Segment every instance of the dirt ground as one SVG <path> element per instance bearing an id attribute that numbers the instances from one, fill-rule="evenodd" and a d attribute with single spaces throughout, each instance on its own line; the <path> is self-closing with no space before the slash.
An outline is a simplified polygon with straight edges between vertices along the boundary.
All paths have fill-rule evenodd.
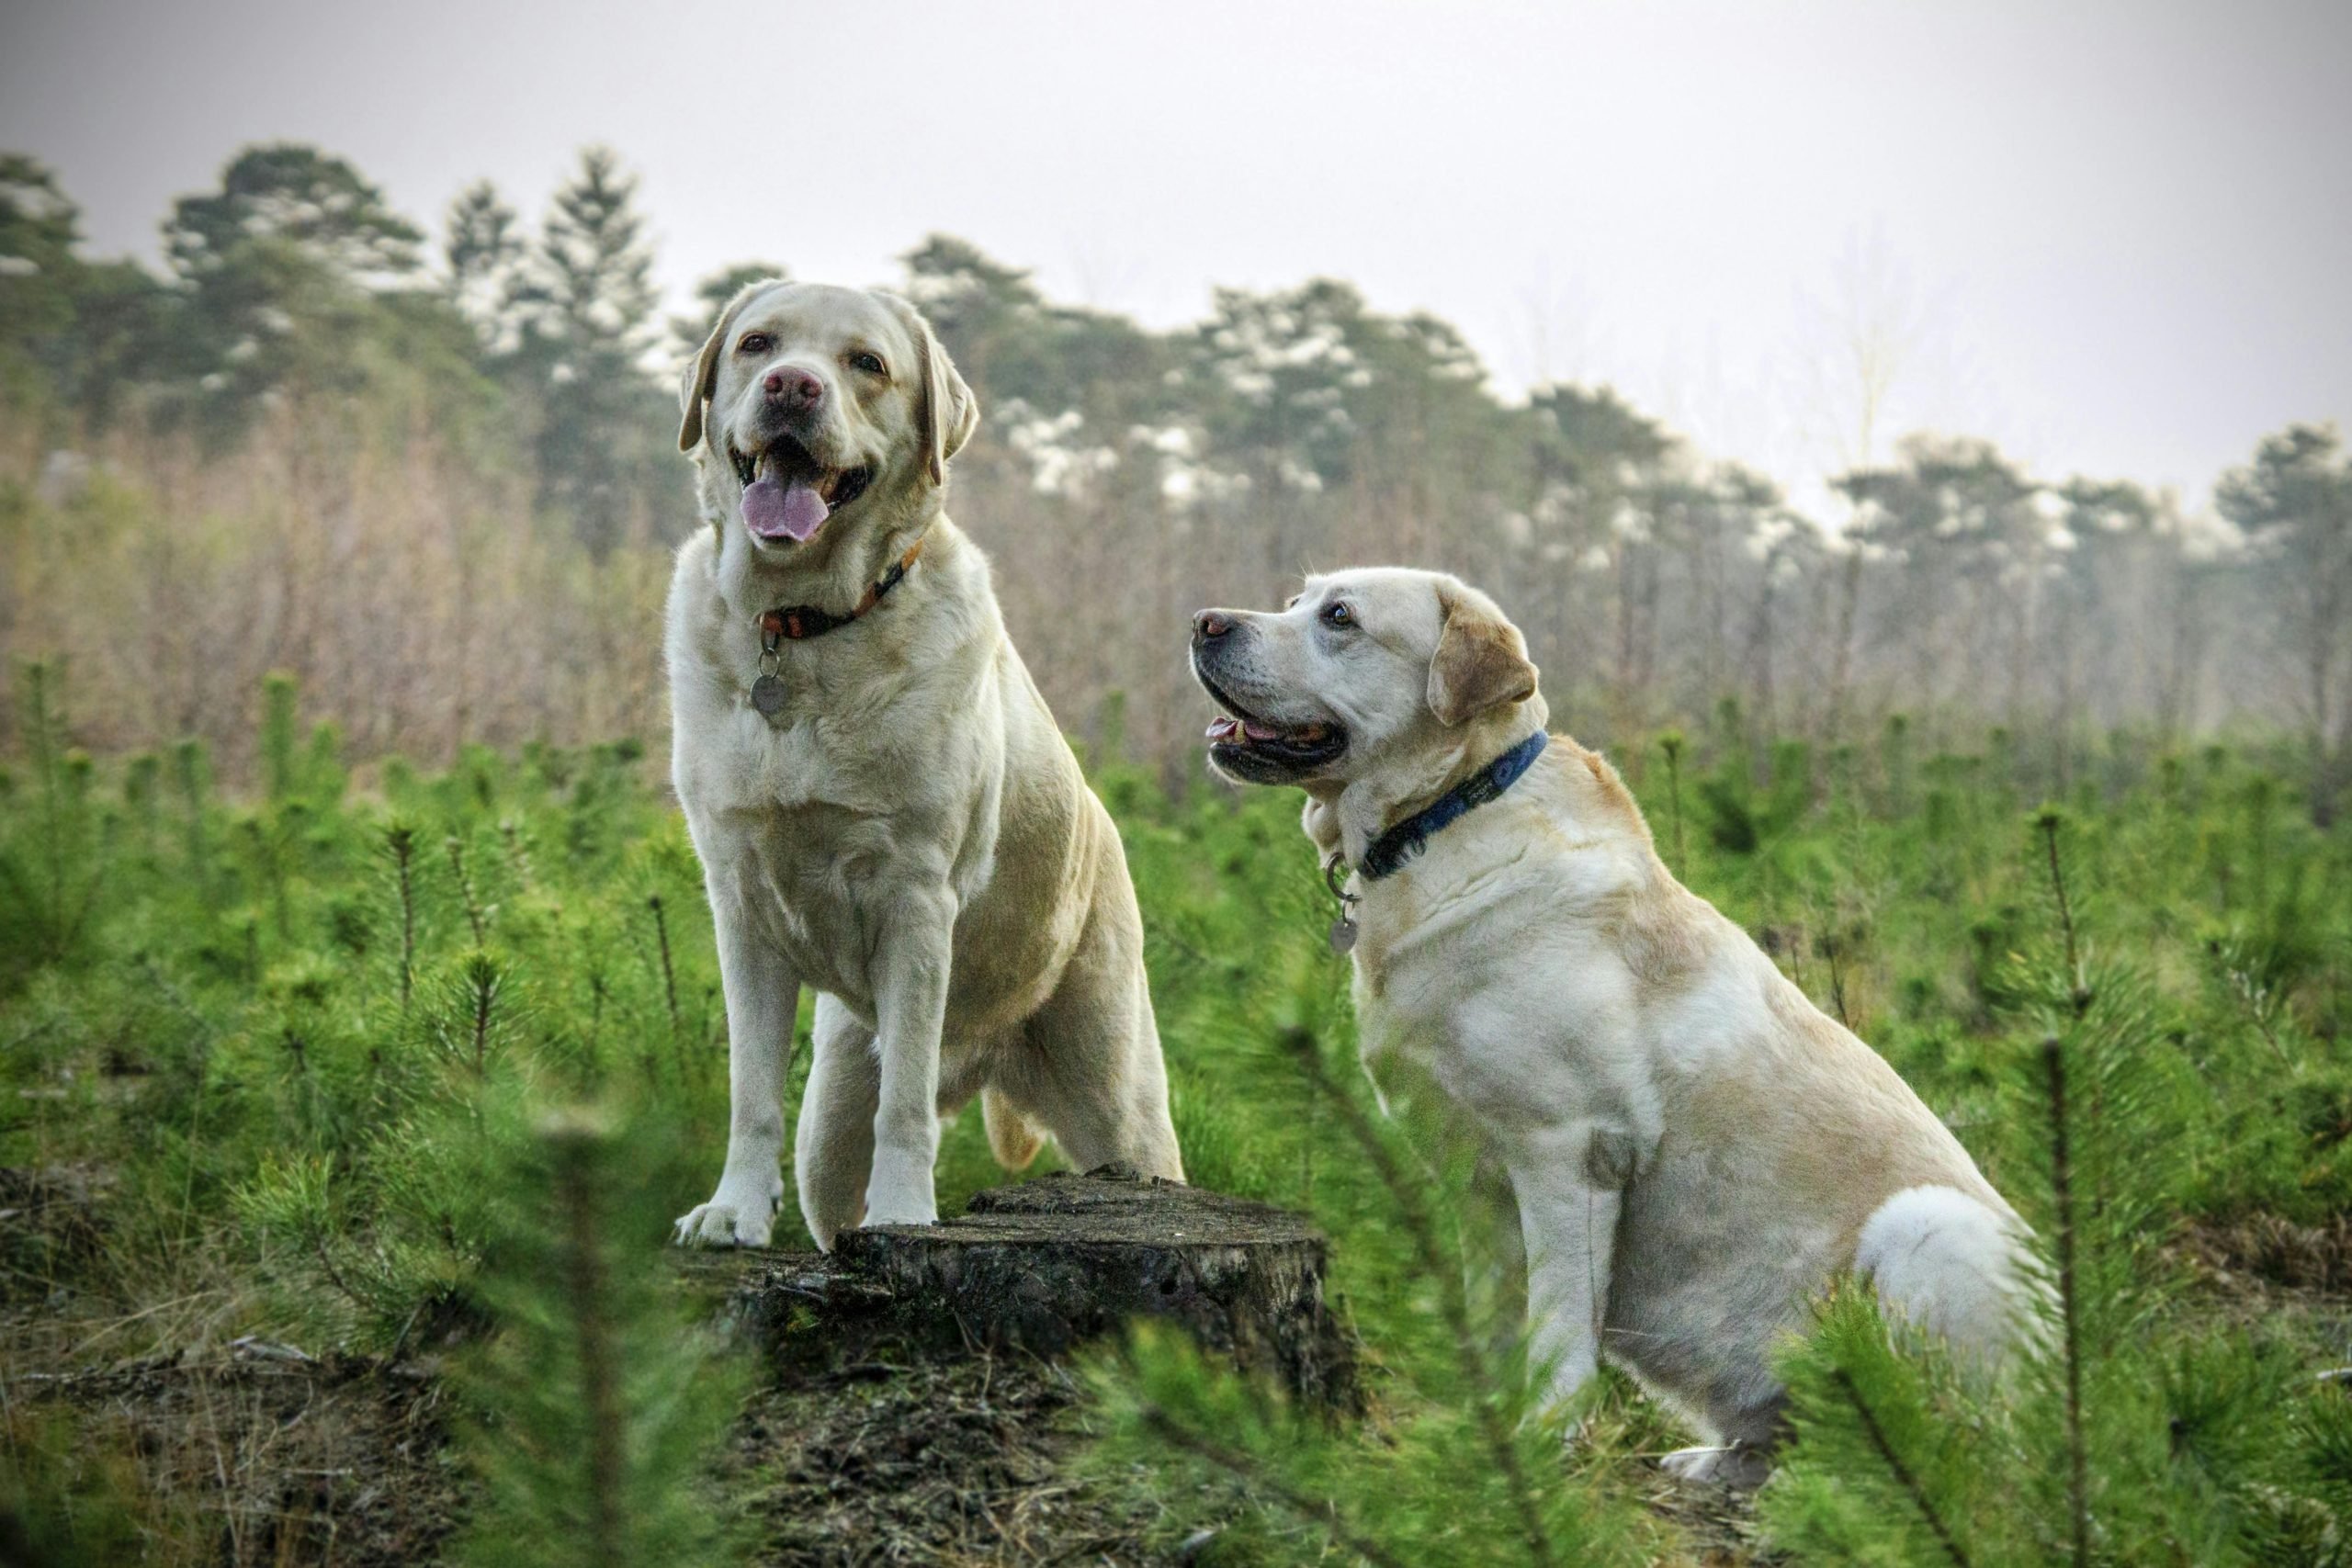
<path id="1" fill-rule="evenodd" d="M 153 1562 L 234 1564 L 330 1563 L 362 1568 L 425 1562 L 465 1517 L 469 1485 L 448 1446 L 449 1401 L 430 1357 L 391 1363 L 243 1340 L 209 1354 L 152 1357 L 113 1364 L 62 1365 L 56 1358 L 76 1307 L 69 1293 L 12 1267 L 0 1311 L 0 1420 L 19 1459 L 39 1445 L 141 1498 L 142 1547 Z M 772 1357 L 774 1374 L 744 1405 L 721 1482 L 752 1520 L 759 1562 L 783 1568 L 1081 1564 L 1151 1568 L 1212 1559 L 1216 1529 L 1235 1498 L 1088 1477 L 1070 1462 L 1087 1438 L 1084 1393 L 1064 1363 L 1017 1350 L 947 1349 L 885 1336 L 829 1332 Z M 2174 1244 L 2203 1302 L 2231 1319 L 2293 1317 L 2297 1332 L 2352 1355 L 2352 1225 L 2299 1227 L 2260 1219 L 2187 1232 Z M 12 1258 L 69 1250 L 103 1195 L 74 1178 L 0 1173 L 0 1239 Z M 1691 1563 L 1758 1564 L 1750 1508 L 1736 1495 L 1695 1494 L 1646 1476 L 1635 1482 L 1657 1510 L 1684 1527 Z"/>
<path id="2" fill-rule="evenodd" d="M 734 1463 L 763 1541 L 756 1562 L 796 1568 L 862 1568 L 867 1564 L 1021 1565 L 1070 1562 L 1144 1566 L 1182 1560 L 1148 1551 L 1144 1536 L 1159 1519 L 1127 1499 L 1071 1477 L 1067 1461 L 1083 1438 L 1080 1392 L 1064 1368 L 1026 1355 L 982 1352 L 970 1359 L 920 1361 L 901 1366 L 863 1362 L 772 1386 L 754 1397 L 737 1433 Z"/>

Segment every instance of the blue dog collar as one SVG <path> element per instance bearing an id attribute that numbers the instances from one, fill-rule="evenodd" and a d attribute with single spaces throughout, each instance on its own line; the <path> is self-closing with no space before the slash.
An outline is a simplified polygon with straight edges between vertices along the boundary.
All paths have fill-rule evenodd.
<path id="1" fill-rule="evenodd" d="M 1472 810 L 1499 797 L 1528 770 L 1547 746 L 1548 735 L 1539 729 L 1421 811 L 1385 831 L 1371 844 L 1356 872 L 1367 880 L 1379 880 L 1397 871 L 1424 848 L 1429 839 Z"/>

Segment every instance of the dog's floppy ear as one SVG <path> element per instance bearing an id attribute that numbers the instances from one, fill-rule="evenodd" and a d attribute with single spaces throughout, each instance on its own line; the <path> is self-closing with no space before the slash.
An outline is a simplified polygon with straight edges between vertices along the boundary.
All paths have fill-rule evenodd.
<path id="1" fill-rule="evenodd" d="M 977 399 L 925 320 L 911 303 L 895 295 L 885 295 L 912 334 L 922 364 L 922 421 L 927 476 L 934 486 L 944 483 L 946 463 L 963 447 L 976 429 L 980 416 Z"/>
<path id="2" fill-rule="evenodd" d="M 742 307 L 755 295 L 786 281 L 780 277 L 757 280 L 738 290 L 722 310 L 695 360 L 682 370 L 680 381 L 682 419 L 677 446 L 682 453 L 692 453 L 703 441 L 707 409 L 713 396 L 718 365 L 732 331 L 733 322 Z"/>
<path id="3" fill-rule="evenodd" d="M 1427 702 L 1440 721 L 1451 728 L 1502 705 L 1523 702 L 1535 694 L 1538 671 L 1526 656 L 1523 637 L 1484 595 L 1449 583 L 1439 588 L 1438 595 L 1443 624 L 1428 675 Z"/>

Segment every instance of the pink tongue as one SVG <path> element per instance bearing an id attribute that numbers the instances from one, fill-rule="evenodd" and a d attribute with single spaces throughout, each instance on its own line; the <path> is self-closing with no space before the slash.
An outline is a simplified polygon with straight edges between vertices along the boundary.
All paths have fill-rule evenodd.
<path id="1" fill-rule="evenodd" d="M 752 534 L 763 538 L 785 537 L 801 543 L 814 535 L 829 516 L 829 505 L 812 486 L 797 479 L 787 488 L 772 479 L 760 479 L 745 489 L 741 504 L 742 517 Z"/>

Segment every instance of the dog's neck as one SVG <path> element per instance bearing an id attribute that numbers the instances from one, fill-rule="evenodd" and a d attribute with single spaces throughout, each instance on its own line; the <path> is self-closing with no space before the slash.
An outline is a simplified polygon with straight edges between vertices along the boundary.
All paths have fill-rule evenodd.
<path id="1" fill-rule="evenodd" d="M 1436 749 L 1408 765 L 1383 769 L 1334 788 L 1310 784 L 1303 826 L 1323 859 L 1337 852 L 1351 867 L 1361 865 L 1372 843 L 1393 827 L 1421 811 L 1530 736 L 1544 728 L 1548 715 L 1540 695 L 1487 721 L 1473 722 L 1452 746 Z"/>
<path id="2" fill-rule="evenodd" d="M 764 612 L 787 605 L 811 605 L 836 615 L 847 615 L 915 541 L 949 527 L 941 494 L 933 490 L 912 505 L 901 505 L 887 517 L 867 522 L 831 542 L 823 535 L 775 558 L 763 555 L 739 520 L 730 516 L 715 522 L 718 546 L 714 561 L 715 584 L 729 620 L 741 624 L 750 637 Z M 926 545 L 926 556 L 934 554 L 939 541 L 933 536 Z"/>

